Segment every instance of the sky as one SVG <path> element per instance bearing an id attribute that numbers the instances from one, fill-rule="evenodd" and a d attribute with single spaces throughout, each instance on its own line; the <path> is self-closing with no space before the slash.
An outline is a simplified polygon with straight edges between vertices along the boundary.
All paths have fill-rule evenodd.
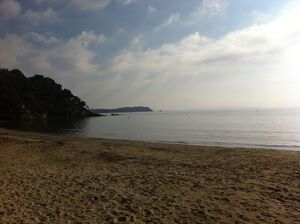
<path id="1" fill-rule="evenodd" d="M 81 98 L 92 108 L 113 108 L 125 106 L 149 106 L 156 110 L 167 109 L 247 108 L 300 107 L 300 1 L 296 0 L 191 0 L 187 1 L 163 0 L 0 0 L 0 67 L 11 69 L 17 68 L 24 72 L 26 76 L 41 74 L 52 78 Z"/>

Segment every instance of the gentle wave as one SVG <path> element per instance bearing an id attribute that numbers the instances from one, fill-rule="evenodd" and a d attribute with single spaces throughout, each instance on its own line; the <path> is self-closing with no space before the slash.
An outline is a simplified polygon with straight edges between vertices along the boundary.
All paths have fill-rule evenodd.
<path id="1" fill-rule="evenodd" d="M 299 151 L 300 149 L 300 145 L 279 145 L 269 144 L 271 145 L 263 144 L 250 144 L 240 143 L 220 142 L 209 142 L 211 143 L 203 142 L 196 143 L 192 142 L 178 141 L 166 141 L 161 140 L 157 141 L 150 141 L 153 142 L 161 143 L 174 144 L 178 144 L 195 145 L 211 147 L 212 146 L 219 147 L 242 148 L 251 148 L 256 149 L 260 148 L 273 149 L 281 149 L 294 150 Z"/>
<path id="2" fill-rule="evenodd" d="M 3 127 L 33 131 L 37 131 L 79 136 L 98 138 L 107 138 L 129 140 L 136 140 L 150 142 L 211 146 L 253 148 L 268 148 L 279 149 L 300 150 L 300 110 L 267 110 L 259 112 L 255 111 L 210 111 L 188 112 L 182 111 L 178 112 L 150 113 L 134 113 L 127 116 L 111 116 L 92 118 L 79 121 L 64 121 L 38 122 L 34 121 L 28 122 L 5 122 L 0 124 Z"/>

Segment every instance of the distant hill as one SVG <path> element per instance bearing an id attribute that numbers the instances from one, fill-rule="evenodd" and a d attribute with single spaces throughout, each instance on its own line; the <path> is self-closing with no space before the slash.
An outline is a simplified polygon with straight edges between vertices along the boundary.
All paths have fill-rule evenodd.
<path id="1" fill-rule="evenodd" d="M 85 102 L 76 96 L 73 95 L 70 90 L 64 89 L 52 79 L 39 75 L 28 78 L 19 70 L 14 70 L 0 69 L 0 119 L 46 119 L 50 118 L 65 119 L 70 119 L 87 117 L 92 116 L 100 116 L 92 112 L 91 112 Z"/>
<path id="2" fill-rule="evenodd" d="M 97 113 L 120 113 L 127 112 L 125 113 L 132 112 L 153 112 L 151 111 L 153 110 L 148 107 L 139 106 L 135 107 L 125 107 L 113 109 L 91 109 L 92 112 Z"/>

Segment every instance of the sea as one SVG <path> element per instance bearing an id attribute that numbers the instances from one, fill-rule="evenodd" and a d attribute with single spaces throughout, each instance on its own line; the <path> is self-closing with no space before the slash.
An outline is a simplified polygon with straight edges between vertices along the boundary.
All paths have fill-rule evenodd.
<path id="1" fill-rule="evenodd" d="M 233 147 L 254 148 L 265 148 L 295 150 L 300 150 L 300 109 L 246 109 L 241 110 L 206 110 L 174 111 L 152 112 L 128 113 L 121 113 L 117 116 L 108 115 L 103 117 L 94 117 L 73 121 L 68 120 L 28 121 L 0 122 L 0 126 L 11 129 L 35 132 L 39 132 L 71 136 L 99 138 L 127 140 L 134 140 L 150 142 L 181 144 L 208 146 Z"/>

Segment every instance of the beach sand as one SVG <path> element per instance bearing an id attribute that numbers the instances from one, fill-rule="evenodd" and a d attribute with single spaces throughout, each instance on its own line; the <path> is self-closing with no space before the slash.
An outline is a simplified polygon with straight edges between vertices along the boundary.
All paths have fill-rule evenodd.
<path id="1" fill-rule="evenodd" d="M 300 223 L 300 152 L 288 151 L 223 148 L 162 144 L 96 139 L 71 138 L 19 132 L 0 129 L 0 223 L 190 223 Z"/>

